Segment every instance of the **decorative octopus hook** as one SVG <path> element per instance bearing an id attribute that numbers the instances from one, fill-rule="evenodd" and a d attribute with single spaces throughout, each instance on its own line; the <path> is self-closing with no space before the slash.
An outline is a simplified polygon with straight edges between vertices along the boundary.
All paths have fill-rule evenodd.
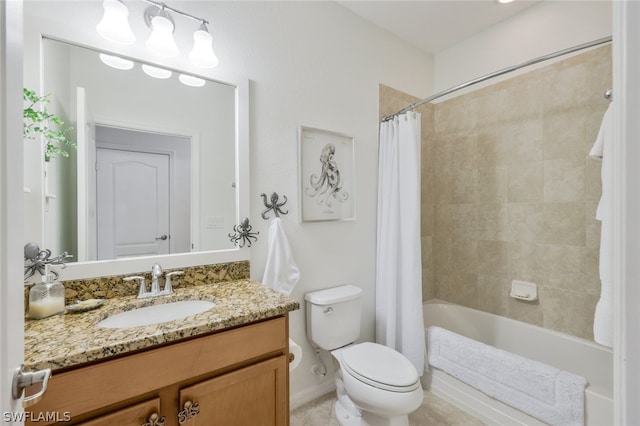
<path id="1" fill-rule="evenodd" d="M 284 200 L 279 204 L 279 195 L 273 191 L 270 198 L 271 203 L 269 204 L 267 200 L 266 194 L 262 193 L 261 195 L 264 205 L 268 208 L 264 210 L 261 215 L 264 220 L 268 219 L 267 215 L 271 209 L 277 218 L 281 214 L 285 215 L 288 214 L 288 210 L 284 211 L 279 208 L 286 204 L 288 198 L 284 195 L 282 196 Z"/>
<path id="2" fill-rule="evenodd" d="M 24 257 L 25 261 L 24 272 L 24 281 L 33 276 L 37 270 L 42 275 L 44 276 L 46 272 L 46 265 L 61 265 L 63 269 L 67 260 L 73 256 L 67 253 L 66 251 L 59 255 L 51 258 L 51 250 L 47 249 L 41 250 L 37 244 L 33 242 L 29 242 L 24 247 Z M 56 271 L 51 270 L 48 272 L 53 275 L 54 279 L 58 279 L 59 275 Z"/>
<path id="3" fill-rule="evenodd" d="M 241 221 L 240 225 L 234 225 L 233 229 L 235 234 L 228 234 L 230 241 L 242 248 L 246 245 L 251 248 L 252 240 L 255 242 L 257 241 L 257 236 L 260 232 L 251 232 L 252 227 L 249 223 L 249 219 L 245 217 Z"/>

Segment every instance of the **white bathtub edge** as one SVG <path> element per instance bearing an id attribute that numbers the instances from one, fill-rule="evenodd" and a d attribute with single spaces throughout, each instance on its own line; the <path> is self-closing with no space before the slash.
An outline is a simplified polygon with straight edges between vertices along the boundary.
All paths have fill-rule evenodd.
<path id="1" fill-rule="evenodd" d="M 546 424 L 532 417 L 498 401 L 435 368 L 431 368 L 431 392 L 435 395 L 454 405 L 483 422 L 493 425 L 516 426 L 547 426 Z"/>

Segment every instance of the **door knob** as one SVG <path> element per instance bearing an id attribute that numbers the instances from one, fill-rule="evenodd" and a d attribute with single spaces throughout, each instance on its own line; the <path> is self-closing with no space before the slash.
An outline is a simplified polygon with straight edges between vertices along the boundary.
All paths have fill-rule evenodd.
<path id="1" fill-rule="evenodd" d="M 159 237 L 156 237 L 155 240 L 163 240 L 163 241 L 168 239 L 168 237 L 166 234 Z"/>

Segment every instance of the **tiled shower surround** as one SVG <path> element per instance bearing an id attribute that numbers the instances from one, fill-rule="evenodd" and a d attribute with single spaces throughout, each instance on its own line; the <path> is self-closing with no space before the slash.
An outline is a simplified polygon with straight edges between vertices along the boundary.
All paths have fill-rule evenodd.
<path id="1" fill-rule="evenodd" d="M 589 158 L 588 153 L 596 137 L 604 113 L 609 103 L 602 95 L 611 85 L 611 47 L 603 46 L 434 105 L 422 106 L 422 203 L 423 295 L 425 300 L 434 297 L 592 340 L 593 315 L 600 291 L 598 269 L 600 224 L 594 217 L 601 191 L 600 161 Z M 416 99 L 381 85 L 380 92 L 381 115 L 395 112 Z M 538 283 L 539 301 L 525 302 L 508 297 L 512 279 Z"/>

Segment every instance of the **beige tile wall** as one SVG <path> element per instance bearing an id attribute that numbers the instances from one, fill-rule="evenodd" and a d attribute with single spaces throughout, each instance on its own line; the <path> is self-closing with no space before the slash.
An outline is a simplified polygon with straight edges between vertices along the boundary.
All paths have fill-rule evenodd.
<path id="1" fill-rule="evenodd" d="M 599 224 L 594 218 L 600 194 L 600 162 L 587 156 L 597 134 L 602 117 L 608 105 L 602 94 L 611 86 L 611 49 L 604 46 L 438 104 L 423 111 L 423 173 L 422 182 L 423 292 L 425 300 L 434 297 L 520 320 L 588 339 L 592 338 L 593 315 L 600 288 L 598 276 Z M 538 283 L 540 300 L 536 302 L 523 302 L 509 297 L 510 282 L 515 279 Z M 380 99 L 382 115 L 405 106 L 402 93 L 381 86 Z"/>

